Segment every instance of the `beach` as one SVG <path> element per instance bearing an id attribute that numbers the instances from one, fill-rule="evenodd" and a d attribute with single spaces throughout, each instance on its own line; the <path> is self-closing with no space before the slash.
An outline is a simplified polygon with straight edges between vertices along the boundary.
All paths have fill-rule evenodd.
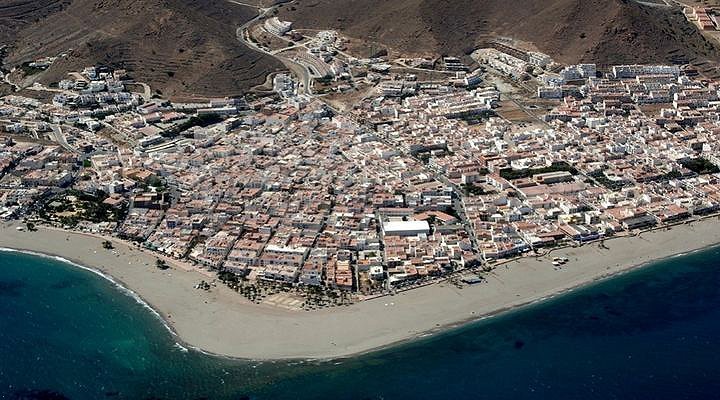
<path id="1" fill-rule="evenodd" d="M 287 310 L 253 303 L 221 284 L 207 292 L 193 288 L 201 280 L 208 280 L 208 276 L 180 263 L 165 271 L 155 267 L 156 255 L 115 240 L 113 251 L 102 248 L 103 238 L 40 227 L 35 232 L 17 231 L 14 224 L 4 224 L 0 229 L 0 247 L 54 255 L 91 268 L 113 277 L 115 281 L 137 294 L 160 314 L 182 343 L 214 354 L 251 359 L 321 359 L 336 358 L 365 352 L 423 336 L 544 299 L 656 260 L 714 245 L 720 242 L 720 222 L 714 218 L 644 233 L 635 237 L 619 237 L 578 247 L 555 250 L 545 257 L 535 258 L 528 257 L 500 264 L 488 277 L 487 282 L 461 288 L 449 283 L 436 284 L 343 307 L 307 312 Z M 570 261 L 560 269 L 552 268 L 552 257 L 567 257 Z"/>

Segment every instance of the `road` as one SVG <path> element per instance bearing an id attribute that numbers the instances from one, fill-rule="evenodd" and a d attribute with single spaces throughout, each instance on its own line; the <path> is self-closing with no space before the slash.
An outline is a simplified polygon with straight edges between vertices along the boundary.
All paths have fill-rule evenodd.
<path id="1" fill-rule="evenodd" d="M 143 87 L 143 93 L 140 93 L 140 95 L 143 99 L 146 102 L 150 101 L 152 97 L 152 92 L 150 87 L 148 84 L 141 82 L 137 82 L 133 81 L 132 83 L 140 85 Z"/>
<path id="2" fill-rule="evenodd" d="M 67 141 L 61 125 L 52 124 L 50 125 L 51 131 L 47 133 L 49 140 L 59 145 L 70 152 L 76 153 L 80 152 L 68 143 Z M 36 140 L 46 140 L 38 135 L 37 130 L 38 121 L 34 120 L 16 120 L 0 119 L 0 124 L 8 124 L 16 122 L 21 122 L 24 126 L 29 127 L 35 130 L 27 132 L 27 135 L 29 135 Z"/>
<path id="3" fill-rule="evenodd" d="M 77 93 L 69 90 L 65 90 L 56 88 L 51 88 L 36 82 L 29 86 L 23 89 L 27 90 L 47 92 L 60 93 L 70 96 L 76 96 Z"/>
<path id="4" fill-rule="evenodd" d="M 659 8 L 670 8 L 673 6 L 667 2 L 669 1 L 667 0 L 663 0 L 663 3 L 656 3 L 645 1 L 638 0 L 634 0 L 632 1 L 636 3 L 645 6 Z"/>
<path id="5" fill-rule="evenodd" d="M 276 59 L 285 65 L 300 81 L 299 93 L 311 94 L 311 73 L 307 67 L 299 63 L 285 57 L 281 56 L 276 52 L 268 51 L 256 45 L 248 36 L 248 28 L 271 12 L 278 8 L 280 4 L 274 6 L 269 8 L 264 8 L 232 0 L 227 0 L 232 3 L 257 8 L 259 12 L 258 16 L 247 22 L 236 30 L 236 35 L 239 41 L 250 48 L 260 52 Z M 461 221 L 469 235 L 474 247 L 477 248 L 477 242 L 471 226 L 465 215 L 462 205 L 459 201 L 456 201 L 454 206 L 459 207 L 458 211 Z M 437 171 L 427 168 L 433 177 L 453 189 L 456 198 L 460 199 L 463 193 L 459 187 Z M 395 143 L 383 138 L 382 140 L 389 146 L 396 147 Z M 328 104 L 329 108 L 338 114 L 338 110 Z M 360 127 L 364 125 L 355 121 Z"/>
<path id="6" fill-rule="evenodd" d="M 68 75 L 69 75 L 77 81 L 80 81 L 89 82 L 89 79 L 85 77 L 85 76 L 78 72 L 69 72 Z"/>
<path id="7" fill-rule="evenodd" d="M 278 8 L 282 5 L 293 3 L 294 1 L 280 3 L 268 8 L 263 8 L 255 5 L 234 0 L 226 0 L 233 4 L 254 8 L 258 10 L 258 15 L 241 26 L 236 29 L 236 36 L 239 41 L 246 46 L 254 50 L 274 58 L 287 67 L 298 79 L 300 83 L 298 91 L 299 94 L 311 94 L 311 82 L 312 80 L 310 72 L 306 67 L 290 59 L 266 50 L 255 44 L 249 37 L 248 28 L 263 18 L 274 12 Z"/>
<path id="8" fill-rule="evenodd" d="M 453 202 L 453 206 L 456 210 L 462 224 L 469 236 L 474 249 L 479 249 L 479 245 L 470 221 L 467 218 L 464 207 L 461 200 L 464 195 L 464 191 L 456 184 L 449 179 L 440 171 L 429 165 L 424 164 L 423 161 L 412 154 L 406 152 L 394 142 L 381 135 L 377 135 L 379 140 L 392 148 L 396 148 L 405 156 L 411 157 L 420 163 L 420 165 L 424 165 L 423 170 L 427 174 L 448 187 L 452 190 L 454 195 Z M 374 129 L 353 118 L 351 114 L 346 114 L 346 117 L 359 126 L 368 130 L 374 131 Z M 334 113 L 340 113 L 337 109 L 328 104 L 327 105 Z"/>
<path id="9" fill-rule="evenodd" d="M 11 86 L 14 92 L 18 91 L 20 89 L 19 88 L 16 84 L 11 81 L 10 82 L 10 77 L 11 73 L 16 69 L 13 68 L 10 72 L 4 75 L 3 80 L 5 83 Z"/>
<path id="10" fill-rule="evenodd" d="M 259 10 L 263 10 L 263 9 L 260 5 L 256 4 L 247 3 L 239 1 L 233 0 L 228 0 L 228 2 L 238 5 L 240 5 L 248 7 L 255 8 Z"/>
<path id="11" fill-rule="evenodd" d="M 50 138 L 57 143 L 67 150 L 74 153 L 78 153 L 78 151 L 67 142 L 65 135 L 62 130 L 62 126 L 58 125 L 51 125 L 51 131 Z"/>
<path id="12" fill-rule="evenodd" d="M 408 65 L 404 62 L 399 60 L 393 60 L 392 62 L 400 67 L 399 68 L 412 70 L 420 72 L 435 73 L 444 74 L 452 76 L 456 75 L 456 71 L 450 71 L 430 69 L 425 68 L 413 67 Z"/>
<path id="13" fill-rule="evenodd" d="M 300 83 L 298 91 L 299 94 L 312 94 L 311 91 L 312 78 L 309 69 L 303 65 L 295 61 L 280 55 L 274 52 L 266 50 L 256 45 L 253 41 L 249 39 L 249 35 L 248 26 L 261 17 L 262 13 L 256 19 L 238 28 L 236 33 L 238 40 L 250 48 L 274 58 L 287 67 L 296 77 Z"/>

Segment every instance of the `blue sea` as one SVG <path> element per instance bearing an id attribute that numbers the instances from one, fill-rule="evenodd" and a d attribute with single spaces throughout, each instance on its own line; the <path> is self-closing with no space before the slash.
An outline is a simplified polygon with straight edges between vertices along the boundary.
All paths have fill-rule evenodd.
<path id="1" fill-rule="evenodd" d="M 716 248 L 666 260 L 564 296 L 425 339 L 362 356 L 329 362 L 254 362 L 221 358 L 182 349 L 157 317 L 135 299 L 100 276 L 56 260 L 18 253 L 0 252 L 0 399 L 437 399 L 720 399 L 720 249 Z"/>

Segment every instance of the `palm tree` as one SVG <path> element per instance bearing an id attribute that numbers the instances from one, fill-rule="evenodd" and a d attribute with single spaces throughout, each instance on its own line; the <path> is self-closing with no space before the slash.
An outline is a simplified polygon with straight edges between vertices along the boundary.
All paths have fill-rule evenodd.
<path id="1" fill-rule="evenodd" d="M 104 249 L 113 249 L 113 243 L 108 240 L 106 240 L 102 242 L 102 245 Z"/>

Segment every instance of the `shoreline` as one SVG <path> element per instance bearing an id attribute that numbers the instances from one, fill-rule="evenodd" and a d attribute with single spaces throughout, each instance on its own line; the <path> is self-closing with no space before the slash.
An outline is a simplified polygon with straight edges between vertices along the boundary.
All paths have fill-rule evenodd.
<path id="1" fill-rule="evenodd" d="M 365 351 L 340 357 L 336 359 L 348 358 L 383 350 L 424 339 L 429 338 L 438 334 L 449 333 L 454 330 L 463 328 L 475 323 L 506 315 L 512 312 L 525 310 L 527 308 L 560 298 L 568 294 L 588 288 L 592 287 L 598 284 L 650 267 L 655 264 L 674 258 L 686 256 L 691 254 L 708 250 L 716 247 L 720 247 L 720 237 L 717 242 L 709 244 L 703 247 L 666 256 L 651 260 L 638 264 L 630 265 L 618 270 L 611 272 L 575 286 L 559 290 L 544 297 L 533 299 L 523 303 L 512 305 L 489 312 L 476 317 L 472 317 L 433 329 L 415 336 L 400 340 L 396 342 Z M 502 265 L 507 262 L 511 262 L 516 260 L 508 260 L 495 265 L 497 266 Z"/>
<path id="2" fill-rule="evenodd" d="M 144 308 L 148 310 L 153 316 L 157 318 L 172 336 L 181 339 L 159 312 L 136 292 L 129 288 L 122 282 L 112 276 L 92 267 L 83 265 L 80 263 L 63 257 L 59 255 L 45 253 L 24 249 L 19 249 L 4 247 L 0 247 L 0 253 L 16 253 L 54 260 L 91 273 L 111 283 L 117 289 L 134 300 Z M 182 343 L 176 343 L 186 350 Z"/>
<path id="3" fill-rule="evenodd" d="M 173 264 L 173 269 L 162 271 L 153 266 L 158 256 L 114 239 L 115 251 L 104 250 L 100 245 L 104 237 L 40 227 L 37 232 L 18 232 L 14 224 L 0 226 L 0 248 L 54 258 L 97 274 L 118 286 L 159 317 L 179 345 L 214 356 L 255 361 L 268 360 L 333 360 L 385 349 L 428 337 L 552 299 L 665 259 L 698 251 L 720 244 L 720 222 L 713 218 L 642 233 L 638 236 L 619 237 L 605 240 L 605 250 L 597 242 L 578 247 L 556 249 L 541 257 L 526 257 L 496 264 L 485 283 L 458 288 L 446 282 L 439 283 L 342 307 L 309 312 L 291 311 L 251 303 L 224 285 L 219 285 L 208 292 L 193 289 L 194 283 L 208 276 Z M 565 256 L 572 260 L 560 270 L 554 270 L 550 263 L 553 256 Z"/>

